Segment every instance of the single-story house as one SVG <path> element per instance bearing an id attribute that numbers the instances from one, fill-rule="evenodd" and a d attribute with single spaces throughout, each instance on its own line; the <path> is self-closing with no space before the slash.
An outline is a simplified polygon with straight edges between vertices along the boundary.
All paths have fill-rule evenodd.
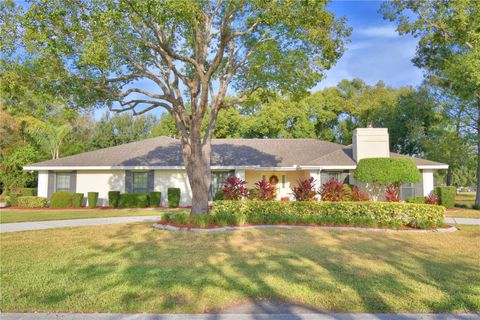
<path id="1" fill-rule="evenodd" d="M 235 175 L 246 180 L 249 188 L 254 188 L 254 183 L 264 178 L 277 182 L 278 190 L 278 198 L 291 196 L 291 186 L 296 186 L 298 179 L 314 177 L 318 188 L 332 177 L 356 185 L 353 174 L 358 161 L 363 158 L 380 157 L 406 157 L 389 151 L 389 132 L 384 128 L 360 128 L 353 131 L 353 144 L 348 146 L 314 139 L 213 139 L 211 164 L 212 182 L 210 193 L 212 197 L 222 186 L 229 175 Z M 157 137 L 136 142 L 28 165 L 23 170 L 38 171 L 38 196 L 49 197 L 53 192 L 64 191 L 85 193 L 98 191 L 100 204 L 108 205 L 108 191 L 133 192 L 141 192 L 162 191 L 162 201 L 164 205 L 168 187 L 177 187 L 181 189 L 181 205 L 189 205 L 191 201 L 191 192 L 187 175 L 185 171 L 180 141 L 167 137 Z M 405 199 L 411 196 L 428 195 L 433 189 L 433 170 L 447 169 L 448 165 L 423 159 L 411 157 L 421 172 L 422 180 L 416 184 L 406 184 L 401 186 L 401 198 Z"/>

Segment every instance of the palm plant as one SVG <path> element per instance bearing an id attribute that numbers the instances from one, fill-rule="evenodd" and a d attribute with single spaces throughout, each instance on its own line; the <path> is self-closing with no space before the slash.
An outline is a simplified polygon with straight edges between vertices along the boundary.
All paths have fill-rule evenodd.
<path id="1" fill-rule="evenodd" d="M 35 118 L 31 117 L 26 117 L 23 119 L 27 125 L 25 129 L 26 133 L 46 152 L 51 154 L 52 159 L 57 159 L 60 155 L 60 149 L 63 143 L 68 135 L 72 130 L 71 124 L 55 125 L 49 122 L 45 122 Z"/>

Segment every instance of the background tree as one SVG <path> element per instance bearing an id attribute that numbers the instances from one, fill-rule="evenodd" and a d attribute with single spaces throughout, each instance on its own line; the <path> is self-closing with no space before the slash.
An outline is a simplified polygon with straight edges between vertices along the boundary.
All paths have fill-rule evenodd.
<path id="1" fill-rule="evenodd" d="M 477 146 L 477 184 L 476 205 L 480 205 L 480 27 L 480 2 L 476 0 L 436 1 L 417 1 L 395 0 L 390 2 L 385 2 L 383 6 L 384 17 L 397 23 L 397 29 L 400 34 L 411 34 L 419 39 L 417 50 L 413 62 L 419 67 L 425 70 L 427 79 L 432 83 L 445 89 L 464 102 L 465 111 L 469 116 L 470 121 L 465 129 L 469 131 Z"/>
<path id="2" fill-rule="evenodd" d="M 158 107 L 166 109 L 175 121 L 182 147 L 186 170 L 192 190 L 192 214 L 208 213 L 208 193 L 210 182 L 210 142 L 214 132 L 219 110 L 242 101 L 259 88 L 267 88 L 282 92 L 300 92 L 315 85 L 322 77 L 322 72 L 338 60 L 343 51 L 343 40 L 349 31 L 342 20 L 336 19 L 325 9 L 326 1 L 291 1 L 277 2 L 253 1 L 194 1 L 184 0 L 166 1 L 160 6 L 157 1 L 134 1 L 124 0 L 115 2 L 105 1 L 72 1 L 66 2 L 32 1 L 24 13 L 20 7 L 2 6 L 2 16 L 5 21 L 14 22 L 13 26 L 2 25 L 2 29 L 14 30 L 16 37 L 3 37 L 9 48 L 20 47 L 32 57 L 43 59 L 51 65 L 59 67 L 72 88 L 82 88 L 96 93 L 99 102 L 110 104 L 118 102 L 116 110 L 133 110 L 136 115 Z M 226 100 L 227 90 L 233 86 L 237 94 L 236 98 Z M 156 89 L 146 90 L 138 85 L 140 81 L 148 81 Z M 208 126 L 202 131 L 202 123 L 208 114 Z"/>

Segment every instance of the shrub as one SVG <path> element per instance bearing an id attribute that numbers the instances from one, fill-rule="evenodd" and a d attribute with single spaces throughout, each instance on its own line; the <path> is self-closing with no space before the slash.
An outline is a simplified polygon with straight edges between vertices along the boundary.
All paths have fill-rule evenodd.
<path id="1" fill-rule="evenodd" d="M 291 188 L 292 191 L 294 196 L 297 201 L 314 201 L 317 193 L 314 186 L 315 181 L 313 177 L 310 177 L 310 178 L 302 180 L 298 180 L 298 186 L 296 187 Z"/>
<path id="2" fill-rule="evenodd" d="M 224 194 L 222 190 L 218 190 L 215 194 L 213 198 L 213 201 L 217 201 L 224 200 Z"/>
<path id="3" fill-rule="evenodd" d="M 364 192 L 360 191 L 360 189 L 356 186 L 351 186 L 351 193 L 350 200 L 353 201 L 369 201 L 369 196 Z"/>
<path id="4" fill-rule="evenodd" d="M 274 200 L 276 197 L 276 186 L 265 179 L 263 179 L 255 183 L 256 188 L 258 192 L 258 199 L 263 201 L 267 201 Z"/>
<path id="5" fill-rule="evenodd" d="M 150 192 L 149 195 L 149 206 L 152 207 L 159 207 L 161 204 L 161 192 Z"/>
<path id="6" fill-rule="evenodd" d="M 22 188 L 21 191 L 21 195 L 24 196 L 37 196 L 37 188 Z"/>
<path id="7" fill-rule="evenodd" d="M 119 202 L 118 206 L 121 208 L 143 208 L 148 207 L 149 203 L 149 198 L 148 194 L 144 193 L 123 193 L 125 194 L 120 194 Z"/>
<path id="8" fill-rule="evenodd" d="M 109 191 L 108 194 L 109 206 L 113 208 L 117 208 L 119 207 L 120 191 Z"/>
<path id="9" fill-rule="evenodd" d="M 10 193 L 9 196 L 9 205 L 12 206 L 16 206 L 18 205 L 17 200 L 19 196 L 20 198 L 21 194 L 17 193 Z"/>
<path id="10" fill-rule="evenodd" d="M 355 179 L 361 182 L 367 182 L 376 183 L 384 185 L 388 185 L 406 183 L 415 183 L 420 181 L 421 177 L 420 173 L 412 159 L 408 158 L 365 158 L 360 160 L 354 174 Z"/>
<path id="11" fill-rule="evenodd" d="M 50 202 L 50 207 L 53 208 L 67 208 L 72 207 L 72 200 L 73 194 L 69 192 L 54 192 L 51 197 Z"/>
<path id="12" fill-rule="evenodd" d="M 421 204 L 425 203 L 425 197 L 423 196 L 418 196 L 414 197 L 411 197 L 407 198 L 406 202 L 409 203 L 414 203 Z"/>
<path id="13" fill-rule="evenodd" d="M 249 188 L 248 197 L 251 200 L 258 200 L 259 194 L 259 193 L 258 189 L 254 188 L 250 189 Z"/>
<path id="14" fill-rule="evenodd" d="M 425 196 L 425 204 L 435 205 L 438 204 L 438 197 L 433 193 L 435 192 L 431 192 L 426 198 Z"/>
<path id="15" fill-rule="evenodd" d="M 271 224 L 286 223 L 328 225 L 378 226 L 398 228 L 404 226 L 419 228 L 427 228 L 443 225 L 444 208 L 440 206 L 420 204 L 376 202 L 302 202 L 298 201 L 288 202 L 235 201 L 217 201 L 214 206 L 212 212 L 216 224 L 237 224 L 241 223 L 258 224 Z"/>
<path id="16" fill-rule="evenodd" d="M 322 185 L 320 194 L 323 201 L 333 201 L 333 202 L 346 200 L 345 199 L 345 193 L 344 184 L 334 178 L 330 178 L 326 183 Z"/>
<path id="17" fill-rule="evenodd" d="M 438 198 L 438 203 L 443 206 L 447 208 L 451 208 L 454 207 L 455 201 L 456 192 L 456 188 L 453 186 L 435 186 L 434 188 L 434 192 L 435 194 Z"/>
<path id="18" fill-rule="evenodd" d="M 280 201 L 286 202 L 291 200 L 290 199 L 289 197 L 288 197 L 281 197 Z"/>
<path id="19" fill-rule="evenodd" d="M 98 200 L 99 194 L 98 192 L 88 192 L 87 195 L 88 203 L 88 207 L 91 208 L 96 208 Z"/>
<path id="20" fill-rule="evenodd" d="M 246 184 L 245 180 L 243 180 L 235 176 L 229 176 L 226 180 L 226 184 L 222 187 L 223 195 L 225 200 L 240 200 L 248 196 L 248 190 L 245 185 L 247 185 Z"/>
<path id="21" fill-rule="evenodd" d="M 207 215 L 204 214 L 200 215 L 195 215 L 190 219 L 192 225 L 200 227 L 207 227 L 213 223 L 213 218 L 211 215 Z"/>
<path id="22" fill-rule="evenodd" d="M 398 188 L 392 187 L 388 187 L 386 191 L 385 198 L 387 201 L 388 202 L 400 202 L 400 199 L 399 192 Z"/>
<path id="23" fill-rule="evenodd" d="M 168 188 L 167 192 L 168 200 L 168 206 L 171 207 L 178 207 L 180 202 L 181 195 L 181 191 L 180 188 Z"/>
<path id="24" fill-rule="evenodd" d="M 480 206 L 475 204 L 473 204 L 471 208 L 475 210 L 480 210 Z"/>
<path id="25" fill-rule="evenodd" d="M 10 205 L 10 196 L 4 195 L 0 195 L 0 202 L 3 202 L 7 204 L 7 206 Z"/>
<path id="26" fill-rule="evenodd" d="M 77 208 L 78 208 L 82 207 L 83 203 L 84 194 L 82 193 L 74 193 L 72 196 L 72 207 Z"/>
<path id="27" fill-rule="evenodd" d="M 30 208 L 43 208 L 47 206 L 47 199 L 43 197 L 31 196 L 23 196 L 18 198 L 18 205 L 19 207 Z"/>

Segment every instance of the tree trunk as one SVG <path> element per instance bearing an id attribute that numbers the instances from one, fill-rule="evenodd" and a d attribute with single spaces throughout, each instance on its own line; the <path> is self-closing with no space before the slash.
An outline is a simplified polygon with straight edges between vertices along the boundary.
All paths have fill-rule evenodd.
<path id="1" fill-rule="evenodd" d="M 450 165 L 447 170 L 446 184 L 447 186 L 451 186 L 453 182 L 453 171 Z"/>
<path id="2" fill-rule="evenodd" d="M 211 181 L 210 163 L 211 147 L 211 142 L 207 141 L 203 145 L 201 139 L 196 139 L 189 144 L 183 143 L 183 153 L 185 165 L 192 193 L 192 205 L 191 214 L 194 215 L 208 214 L 209 209 L 208 207 L 209 193 Z"/>
<path id="3" fill-rule="evenodd" d="M 476 193 L 475 204 L 476 206 L 480 206 L 480 98 L 477 98 L 477 129 L 477 138 L 476 136 L 477 142 L 477 184 Z"/>

